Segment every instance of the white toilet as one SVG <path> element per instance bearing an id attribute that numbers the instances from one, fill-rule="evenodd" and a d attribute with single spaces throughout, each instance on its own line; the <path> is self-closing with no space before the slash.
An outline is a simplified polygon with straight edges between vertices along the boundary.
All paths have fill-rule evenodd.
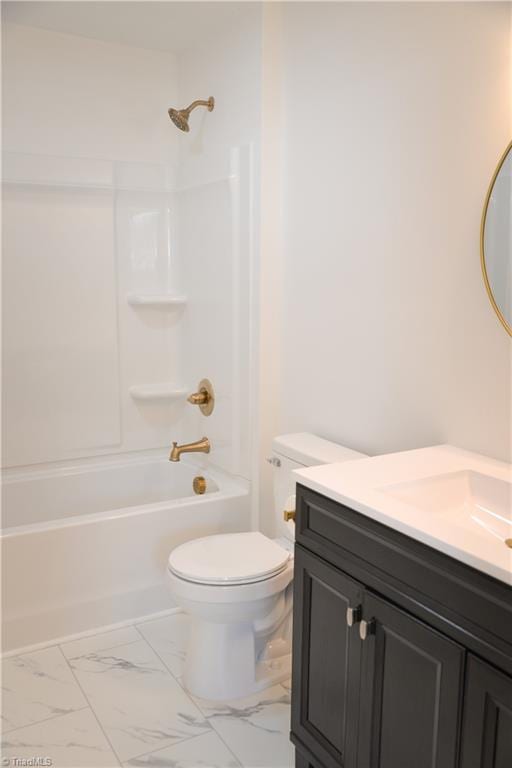
<path id="1" fill-rule="evenodd" d="M 307 433 L 297 433 L 276 438 L 273 442 L 273 455 L 270 459 L 274 472 L 274 501 L 277 538 L 271 539 L 258 532 L 213 535 L 191 541 L 177 547 L 170 554 L 167 573 L 168 584 L 174 599 L 191 617 L 191 626 L 187 649 L 184 676 L 185 687 L 194 695 L 211 700 L 222 700 L 242 697 L 284 680 L 290 675 L 294 522 L 284 521 L 284 511 L 294 504 L 295 481 L 292 471 L 305 466 L 358 459 L 364 455 Z"/>

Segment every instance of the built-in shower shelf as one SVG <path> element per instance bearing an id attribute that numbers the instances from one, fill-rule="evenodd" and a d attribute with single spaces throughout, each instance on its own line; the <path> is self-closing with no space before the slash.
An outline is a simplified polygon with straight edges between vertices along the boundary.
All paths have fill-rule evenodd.
<path id="1" fill-rule="evenodd" d="M 169 294 L 131 294 L 127 296 L 127 301 L 131 306 L 173 308 L 183 307 L 187 302 L 187 297 L 183 295 Z"/>
<path id="2" fill-rule="evenodd" d="M 177 387 L 175 384 L 165 384 L 144 385 L 134 386 L 130 387 L 129 392 L 132 398 L 138 400 L 152 401 L 159 400 L 175 401 L 185 399 L 188 394 L 188 389 L 181 387 Z"/>

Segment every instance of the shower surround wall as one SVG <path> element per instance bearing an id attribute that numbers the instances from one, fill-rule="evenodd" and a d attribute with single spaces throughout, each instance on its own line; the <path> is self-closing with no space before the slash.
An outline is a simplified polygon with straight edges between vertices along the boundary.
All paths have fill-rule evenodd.
<path id="1" fill-rule="evenodd" d="M 5 281 L 4 330 L 4 466 L 15 467 L 103 454 L 166 447 L 172 440 L 191 441 L 207 433 L 212 443 L 211 461 L 231 472 L 249 477 L 250 309 L 247 285 L 252 259 L 254 162 L 259 126 L 259 11 L 250 9 L 239 14 L 239 34 L 220 36 L 177 53 L 148 50 L 9 23 L 4 25 L 4 216 Z M 166 109 L 212 94 L 217 99 L 216 111 L 197 110 L 190 118 L 190 134 L 181 134 L 169 120 Z M 208 422 L 184 400 L 203 376 L 212 379 L 217 395 L 216 409 Z"/>
<path id="2" fill-rule="evenodd" d="M 178 143 L 167 116 L 167 107 L 177 96 L 176 59 L 171 54 L 132 48 L 8 23 L 4 27 L 4 177 L 9 180 L 4 186 L 4 466 L 16 466 L 165 446 L 183 405 L 135 400 L 129 388 L 166 382 L 182 388 L 178 318 L 183 310 L 128 305 L 129 295 L 182 293 L 177 254 L 173 240 L 172 171 L 176 167 Z"/>
<path id="3" fill-rule="evenodd" d="M 235 35 L 232 26 L 178 56 L 179 105 L 186 105 L 197 97 L 215 96 L 216 105 L 212 114 L 199 109 L 190 116 L 190 134 L 180 134 L 178 187 L 183 190 L 179 195 L 177 212 L 179 247 L 183 258 L 190 308 L 184 319 L 184 337 L 188 352 L 185 356 L 186 379 L 194 382 L 207 375 L 215 382 L 217 398 L 216 409 L 207 423 L 208 435 L 217 449 L 217 462 L 226 470 L 250 479 L 252 471 L 256 362 L 254 354 L 259 210 L 259 140 L 261 117 L 261 5 L 246 2 L 240 7 Z M 187 433 L 200 437 L 203 422 L 198 412 L 189 409 L 183 418 Z"/>
<path id="4" fill-rule="evenodd" d="M 11 23 L 3 26 L 4 102 L 4 299 L 3 466 L 11 498 L 25 499 L 11 513 L 2 546 L 11 580 L 3 579 L 7 647 L 17 647 L 162 610 L 172 606 L 162 581 L 168 551 L 187 538 L 250 527 L 248 480 L 252 469 L 253 357 L 253 305 L 249 285 L 254 266 L 258 173 L 260 46 L 259 10 L 249 5 L 237 14 L 236 28 L 173 53 L 140 48 Z M 212 443 L 212 454 L 183 459 L 209 478 L 213 467 L 222 480 L 194 505 L 184 489 L 177 499 L 175 484 L 186 472 L 166 461 L 170 441 L 188 442 L 207 434 Z M 168 118 L 167 108 L 212 95 L 217 99 L 215 112 L 194 111 L 189 134 L 181 134 Z M 203 377 L 211 378 L 217 395 L 214 414 L 207 419 L 185 399 Z M 64 484 L 80 477 L 80 505 L 63 504 L 62 521 L 50 522 L 53 497 L 64 501 Z M 153 503 L 151 470 L 156 461 L 169 481 L 169 499 Z M 133 500 L 113 478 L 133 465 L 139 473 Z M 100 513 L 87 506 L 88 475 L 105 494 Z M 15 565 L 34 561 L 30 552 L 54 564 L 43 580 L 35 569 Z M 51 490 L 44 504 L 30 504 L 30 490 L 40 482 Z M 80 580 L 72 574 L 78 558 L 83 562 Z"/>

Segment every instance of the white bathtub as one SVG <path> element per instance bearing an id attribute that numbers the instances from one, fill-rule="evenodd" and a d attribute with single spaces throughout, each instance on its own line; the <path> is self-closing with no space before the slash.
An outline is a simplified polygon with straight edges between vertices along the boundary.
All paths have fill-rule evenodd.
<path id="1" fill-rule="evenodd" d="M 3 651 L 34 645 L 107 625 L 117 624 L 173 608 L 164 581 L 166 562 L 171 548 L 196 536 L 249 529 L 249 484 L 218 471 L 201 469 L 188 460 L 171 465 L 166 456 L 145 454 L 82 461 L 41 470 L 8 470 L 3 474 L 2 501 L 2 579 Z M 191 482 L 196 474 L 205 475 L 208 491 L 202 496 L 194 495 Z"/>

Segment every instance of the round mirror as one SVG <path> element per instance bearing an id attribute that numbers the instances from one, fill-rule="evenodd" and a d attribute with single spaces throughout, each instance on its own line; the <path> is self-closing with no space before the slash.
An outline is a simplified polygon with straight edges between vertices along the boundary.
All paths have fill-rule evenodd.
<path id="1" fill-rule="evenodd" d="M 481 262 L 484 279 L 490 300 L 500 320 L 508 333 L 512 336 L 512 141 L 499 162 L 490 184 L 484 207 L 481 231 Z"/>

